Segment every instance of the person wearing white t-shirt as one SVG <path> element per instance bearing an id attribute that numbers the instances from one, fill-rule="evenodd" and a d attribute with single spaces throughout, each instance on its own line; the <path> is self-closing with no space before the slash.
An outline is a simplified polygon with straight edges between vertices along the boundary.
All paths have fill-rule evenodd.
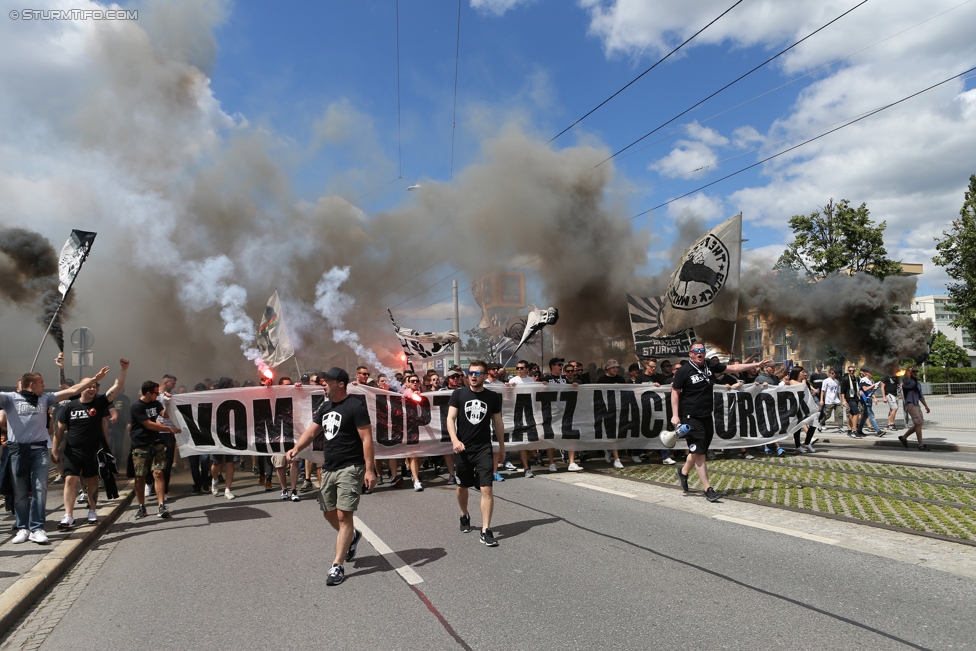
<path id="1" fill-rule="evenodd" d="M 843 429 L 839 421 L 843 415 L 843 408 L 840 396 L 840 385 L 836 377 L 836 371 L 833 369 L 829 369 L 827 378 L 823 380 L 820 398 L 821 409 L 821 413 L 819 421 L 820 429 L 823 430 L 826 423 L 833 413 L 834 419 L 834 424 L 838 426 L 838 430 Z"/>
<path id="2" fill-rule="evenodd" d="M 509 380 L 509 386 L 517 386 L 525 384 L 538 383 L 533 378 L 529 376 L 529 362 L 523 359 L 518 361 L 516 364 L 517 375 Z M 529 450 L 520 450 L 520 457 L 523 465 L 524 477 L 529 478 L 535 477 L 531 469 L 529 459 Z"/>

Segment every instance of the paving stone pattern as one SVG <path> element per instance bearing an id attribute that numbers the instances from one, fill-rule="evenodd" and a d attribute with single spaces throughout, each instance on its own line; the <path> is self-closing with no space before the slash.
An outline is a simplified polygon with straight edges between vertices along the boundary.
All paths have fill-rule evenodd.
<path id="1" fill-rule="evenodd" d="M 718 460 L 709 462 L 709 475 L 714 487 L 727 495 L 886 524 L 908 530 L 928 532 L 966 540 L 976 540 L 976 473 L 961 471 L 853 461 L 830 460 L 807 455 L 754 460 Z M 673 467 L 645 465 L 618 470 L 617 474 L 667 483 L 676 483 Z M 699 483 L 696 473 L 692 472 L 689 479 L 693 487 Z"/>

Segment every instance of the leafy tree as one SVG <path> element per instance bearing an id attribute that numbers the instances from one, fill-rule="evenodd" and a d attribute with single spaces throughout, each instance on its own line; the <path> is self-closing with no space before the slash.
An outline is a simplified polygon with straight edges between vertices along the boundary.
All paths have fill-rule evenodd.
<path id="1" fill-rule="evenodd" d="M 854 209 L 846 198 L 835 204 L 831 198 L 827 205 L 809 215 L 796 215 L 790 218 L 789 223 L 795 238 L 777 262 L 776 268 L 801 273 L 818 280 L 845 269 L 855 273 L 867 273 L 881 279 L 899 273 L 902 267 L 899 263 L 888 258 L 883 239 L 886 221 L 877 225 L 871 220 L 869 211 L 864 203 Z"/>
<path id="2" fill-rule="evenodd" d="M 945 268 L 948 276 L 956 282 L 947 286 L 948 294 L 958 316 L 950 324 L 955 327 L 965 328 L 971 333 L 976 333 L 976 254 L 976 175 L 971 175 L 959 219 L 953 221 L 950 231 L 944 231 L 941 238 L 936 238 L 937 255 L 933 259 L 934 263 Z"/>
<path id="3" fill-rule="evenodd" d="M 478 358 L 488 361 L 492 358 L 491 354 L 492 344 L 490 337 L 485 329 L 477 328 L 466 329 L 464 333 L 468 338 L 464 345 L 464 351 L 476 354 Z"/>
<path id="4" fill-rule="evenodd" d="M 938 332 L 934 335 L 930 347 L 931 351 L 927 361 L 934 366 L 945 367 L 955 367 L 959 365 L 968 366 L 970 363 L 970 359 L 965 349 L 961 347 L 951 340 L 942 332 Z"/>

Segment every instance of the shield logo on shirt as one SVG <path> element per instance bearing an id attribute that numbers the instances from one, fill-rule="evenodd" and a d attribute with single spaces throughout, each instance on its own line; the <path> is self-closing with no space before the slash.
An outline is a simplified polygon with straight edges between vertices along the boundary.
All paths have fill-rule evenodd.
<path id="1" fill-rule="evenodd" d="M 487 413 L 487 406 L 485 402 L 478 400 L 471 400 L 465 403 L 465 413 L 468 420 L 471 424 L 479 424 Z"/>
<path id="2" fill-rule="evenodd" d="M 330 412 L 323 417 L 323 422 L 322 424 L 326 439 L 331 440 L 338 434 L 342 419 L 342 415 L 336 412 Z"/>

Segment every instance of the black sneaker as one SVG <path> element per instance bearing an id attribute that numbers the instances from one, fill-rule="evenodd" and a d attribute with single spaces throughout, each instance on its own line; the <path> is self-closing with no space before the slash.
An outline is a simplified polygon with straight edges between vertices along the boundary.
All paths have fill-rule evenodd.
<path id="1" fill-rule="evenodd" d="M 307 492 L 311 491 L 314 487 L 311 480 L 306 479 L 303 483 L 299 489 L 300 492 Z"/>
<path id="2" fill-rule="evenodd" d="M 484 544 L 489 547 L 497 547 L 498 543 L 493 536 L 491 529 L 487 529 L 482 531 L 480 535 L 480 541 Z"/>
<path id="3" fill-rule="evenodd" d="M 145 505 L 140 505 L 137 510 L 135 515 L 135 519 L 139 519 L 147 517 L 147 511 Z"/>
<path id="4" fill-rule="evenodd" d="M 292 490 L 290 496 L 290 500 L 293 502 L 299 502 L 301 498 L 300 497 L 297 491 Z"/>
<path id="5" fill-rule="evenodd" d="M 356 555 L 358 542 L 360 541 L 362 535 L 360 531 L 354 529 L 354 533 L 353 538 L 348 549 L 345 557 L 345 561 L 348 562 L 353 561 Z"/>
<path id="6" fill-rule="evenodd" d="M 463 533 L 467 533 L 471 531 L 470 515 L 462 515 L 460 518 L 460 531 Z"/>
<path id="7" fill-rule="evenodd" d="M 907 450 L 908 446 L 907 440 L 905 437 L 901 435 L 897 437 L 898 439 Z"/>
<path id="8" fill-rule="evenodd" d="M 343 565 L 333 564 L 329 572 L 326 582 L 326 586 L 333 586 L 341 584 L 345 578 Z"/>
<path id="9" fill-rule="evenodd" d="M 857 437 L 854 431 L 852 430 L 847 430 L 847 436 L 851 438 L 857 438 Z"/>
<path id="10" fill-rule="evenodd" d="M 682 473 L 680 466 L 675 468 L 678 480 L 684 493 L 689 493 L 688 476 Z"/>
<path id="11" fill-rule="evenodd" d="M 392 478 L 390 484 L 391 482 L 391 488 L 395 488 L 399 486 L 403 483 L 403 477 L 398 474 Z"/>
<path id="12" fill-rule="evenodd" d="M 923 444 L 918 446 L 918 450 L 921 451 L 930 451 L 930 449 L 927 445 Z"/>
<path id="13" fill-rule="evenodd" d="M 705 495 L 706 499 L 711 502 L 716 502 L 720 500 L 721 495 L 717 492 L 711 486 L 706 490 Z"/>
<path id="14" fill-rule="evenodd" d="M 163 518 L 170 518 L 171 514 L 168 510 L 164 503 L 158 506 L 158 517 Z"/>

